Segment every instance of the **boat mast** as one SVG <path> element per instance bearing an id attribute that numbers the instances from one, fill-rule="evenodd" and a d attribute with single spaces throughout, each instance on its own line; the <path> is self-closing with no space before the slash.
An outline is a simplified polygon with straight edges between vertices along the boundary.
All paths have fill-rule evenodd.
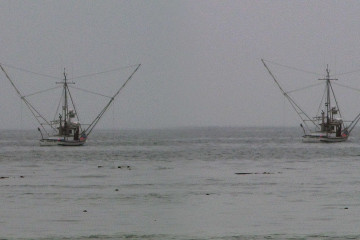
<path id="1" fill-rule="evenodd" d="M 330 76 L 328 66 L 327 64 L 327 68 L 326 70 L 327 74 L 326 79 L 327 95 L 327 100 L 326 104 L 327 110 L 327 122 L 329 125 L 329 116 L 331 108 L 331 104 L 330 100 L 331 102 L 330 95 Z M 331 114 L 330 117 L 331 119 Z"/>
<path id="2" fill-rule="evenodd" d="M 73 82 L 68 82 L 67 79 L 67 75 L 64 67 L 64 81 L 62 82 L 55 82 L 58 84 L 63 84 L 64 104 L 63 102 L 62 111 L 62 115 L 59 116 L 60 124 L 60 128 L 62 128 L 60 131 L 60 134 L 62 134 L 66 135 L 67 133 L 67 125 L 69 116 L 68 105 L 68 93 L 69 89 L 68 88 L 68 84 L 76 84 Z M 64 119 L 63 122 L 64 122 L 64 126 L 62 127 L 62 119 Z M 65 133 L 62 132 L 65 131 Z"/>
<path id="3" fill-rule="evenodd" d="M 330 105 L 330 88 L 329 86 L 330 82 L 329 78 L 330 79 L 328 66 L 327 64 L 326 74 L 327 72 L 326 79 L 326 93 L 327 95 L 325 104 L 326 110 L 326 124 L 327 128 L 328 128 L 330 120 L 329 121 Z"/>
<path id="4" fill-rule="evenodd" d="M 331 82 L 329 81 L 337 80 L 339 79 L 331 78 L 330 77 L 330 72 L 327 64 L 326 75 L 326 77 L 322 79 L 318 79 L 318 80 L 322 80 L 326 81 L 326 100 L 325 104 L 326 112 L 326 125 L 325 127 L 327 132 L 331 119 L 332 121 L 332 117 L 331 100 L 330 90 L 331 88 Z"/>
<path id="5" fill-rule="evenodd" d="M 64 70 L 64 86 L 63 84 L 64 90 L 64 104 L 63 108 L 64 120 L 64 126 L 65 130 L 66 130 L 68 111 L 67 94 L 67 81 L 65 69 Z"/>

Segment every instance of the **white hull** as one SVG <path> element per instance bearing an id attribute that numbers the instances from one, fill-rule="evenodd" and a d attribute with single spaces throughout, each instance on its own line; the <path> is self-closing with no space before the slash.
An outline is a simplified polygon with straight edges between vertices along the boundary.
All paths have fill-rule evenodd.
<path id="1" fill-rule="evenodd" d="M 45 139 L 41 139 L 40 142 L 40 146 L 81 146 L 85 144 L 86 140 L 86 139 L 81 141 L 79 140 L 68 140 L 61 138 L 49 138 Z"/>
<path id="2" fill-rule="evenodd" d="M 342 142 L 347 141 L 348 137 L 335 137 L 323 135 L 319 134 L 320 135 L 311 134 L 313 135 L 304 135 L 302 141 L 305 143 L 331 143 Z"/>

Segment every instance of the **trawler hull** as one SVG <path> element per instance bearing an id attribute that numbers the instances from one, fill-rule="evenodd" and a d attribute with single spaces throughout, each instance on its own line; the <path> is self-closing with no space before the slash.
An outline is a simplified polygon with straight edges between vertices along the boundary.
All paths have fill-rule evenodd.
<path id="1" fill-rule="evenodd" d="M 86 140 L 68 140 L 60 138 L 48 138 L 46 139 L 41 139 L 40 142 L 40 146 L 81 146 L 85 144 Z"/>
<path id="2" fill-rule="evenodd" d="M 321 134 L 312 134 L 308 135 L 304 135 L 302 141 L 305 143 L 334 143 L 347 141 L 348 137 L 338 137 L 328 136 Z"/>

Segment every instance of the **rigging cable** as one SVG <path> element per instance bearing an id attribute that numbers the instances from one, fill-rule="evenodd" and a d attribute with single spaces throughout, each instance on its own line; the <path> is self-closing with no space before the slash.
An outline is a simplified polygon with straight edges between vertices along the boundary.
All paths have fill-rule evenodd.
<path id="1" fill-rule="evenodd" d="M 24 97 L 28 97 L 42 93 L 52 90 L 56 89 L 62 86 L 57 86 L 52 88 L 51 88 L 44 90 L 43 90 L 33 93 L 26 95 L 22 96 Z"/>
<path id="2" fill-rule="evenodd" d="M 360 69 L 356 70 L 355 70 L 347 72 L 337 74 L 333 75 L 333 77 L 338 76 L 350 74 L 360 72 Z"/>
<path id="3" fill-rule="evenodd" d="M 78 122 L 82 122 L 80 120 L 80 118 L 77 111 L 75 104 L 73 100 L 73 98 L 68 88 L 67 90 L 70 97 L 71 102 L 74 108 L 75 114 L 78 121 Z"/>
<path id="4" fill-rule="evenodd" d="M 29 73 L 40 76 L 44 77 L 51 78 L 58 80 L 60 79 L 60 78 L 53 76 L 45 74 L 35 72 L 21 68 L 6 64 L 0 63 L 0 65 L 10 68 L 15 69 L 20 71 Z"/>
<path id="5" fill-rule="evenodd" d="M 300 69 L 295 67 L 285 65 L 281 64 L 271 61 L 263 59 L 265 61 L 273 64 L 276 65 L 286 68 L 287 68 L 297 71 L 305 73 L 312 74 L 317 76 L 321 76 L 323 74 L 321 74 L 314 72 L 309 71 Z"/>
<path id="6" fill-rule="evenodd" d="M 60 106 L 63 99 L 63 89 L 62 91 L 59 102 L 57 108 L 55 112 L 54 118 L 53 118 L 55 122 L 56 118 L 58 118 L 57 114 L 58 116 Z"/>
<path id="7" fill-rule="evenodd" d="M 318 83 L 316 84 L 310 85 L 306 87 L 304 87 L 297 89 L 291 90 L 285 93 L 287 93 L 287 94 L 300 91 L 308 89 L 319 85 L 322 85 L 322 83 Z"/>
<path id="8" fill-rule="evenodd" d="M 331 82 L 330 84 L 330 88 L 332 92 L 334 100 L 335 100 L 335 103 L 340 116 L 342 119 L 342 117 L 338 103 L 338 102 L 335 95 Z"/>
<path id="9" fill-rule="evenodd" d="M 346 129 L 347 129 L 349 133 L 351 132 L 360 120 L 360 112 L 355 118 L 349 125 Z M 347 88 L 355 91 L 360 91 L 360 89 L 358 89 L 344 85 L 337 83 L 333 83 L 341 87 Z"/>
<path id="10" fill-rule="evenodd" d="M 360 93 L 360 89 L 354 88 L 355 87 L 350 87 L 342 84 L 336 83 L 333 84 L 340 86 L 341 87 L 342 87 L 350 89 L 355 91 L 359 91 Z"/>
<path id="11" fill-rule="evenodd" d="M 320 103 L 317 111 L 317 115 L 319 115 L 321 108 L 322 105 L 324 101 L 326 94 L 326 85 L 324 91 L 324 92 Z"/>
<path id="12" fill-rule="evenodd" d="M 93 76 L 102 74 L 112 72 L 118 71 L 129 68 L 137 67 L 139 65 L 129 65 L 129 66 L 113 69 L 105 71 L 93 73 L 79 76 L 67 79 L 69 80 L 73 80 L 76 79 L 85 78 Z"/>
<path id="13" fill-rule="evenodd" d="M 100 96 L 105 97 L 110 99 L 113 97 L 108 96 L 98 93 L 94 92 L 84 89 L 72 86 L 69 86 L 69 88 L 71 88 L 79 90 L 84 92 L 89 93 Z"/>

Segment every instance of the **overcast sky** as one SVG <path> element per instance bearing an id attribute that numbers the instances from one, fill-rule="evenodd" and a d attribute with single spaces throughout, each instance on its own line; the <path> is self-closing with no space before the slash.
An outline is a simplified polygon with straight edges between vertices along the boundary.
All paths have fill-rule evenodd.
<path id="1" fill-rule="evenodd" d="M 127 1 L 111 0 L 93 1 L 86 0 L 66 1 L 2 1 L 0 10 L 0 63 L 61 78 L 65 67 L 70 77 L 141 63 L 141 67 L 98 127 L 105 128 L 152 128 L 194 126 L 271 126 L 298 125 L 299 121 L 274 84 L 261 62 L 261 58 L 313 72 L 323 73 L 328 63 L 333 73 L 360 70 L 360 1 L 354 1 L 191 1 L 159 0 Z M 2 129 L 15 128 L 34 128 L 36 125 L 4 76 L 0 74 L 0 121 Z M 320 76 L 308 75 L 295 71 L 290 75 L 284 74 L 274 66 L 276 77 L 297 79 L 303 76 L 315 81 Z M 10 75 L 17 76 L 18 85 L 26 84 L 39 85 L 39 83 L 21 75 L 16 75 L 14 69 L 7 68 Z M 354 112 L 360 110 L 359 103 L 351 102 Z M 109 84 L 109 89 L 116 89 L 115 85 Z M 85 102 L 92 107 L 91 98 Z M 58 98 L 59 94 L 54 94 L 52 98 Z M 353 86 L 360 88 L 355 81 Z M 24 93 L 30 89 L 23 88 Z M 101 81 L 106 82 L 106 76 Z"/>

